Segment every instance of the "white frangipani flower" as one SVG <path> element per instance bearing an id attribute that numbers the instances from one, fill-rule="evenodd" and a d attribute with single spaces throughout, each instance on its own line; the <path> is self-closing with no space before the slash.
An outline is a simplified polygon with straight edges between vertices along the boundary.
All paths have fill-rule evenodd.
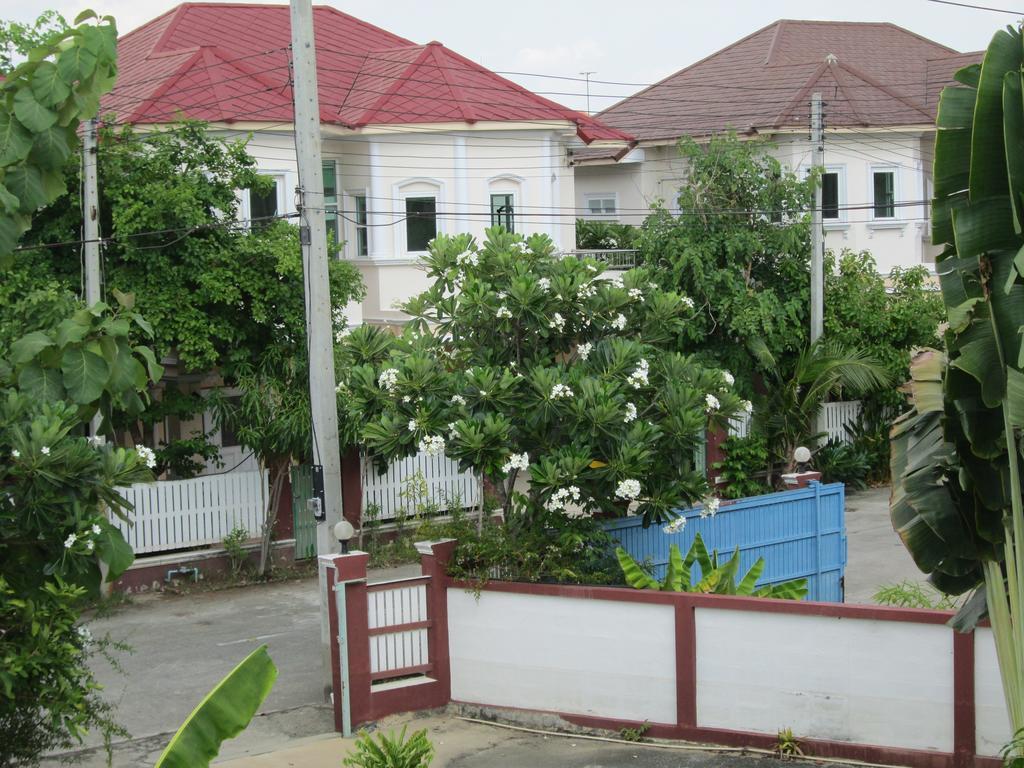
<path id="1" fill-rule="evenodd" d="M 752 402 L 748 400 L 744 400 L 742 403 L 742 407 L 744 411 L 748 414 L 752 413 L 753 407 Z"/>
<path id="2" fill-rule="evenodd" d="M 615 497 L 631 501 L 636 499 L 640 496 L 641 490 L 641 486 L 639 481 L 635 479 L 626 479 L 619 482 L 615 491 Z"/>
<path id="3" fill-rule="evenodd" d="M 148 468 L 153 470 L 156 466 L 156 454 L 151 448 L 144 446 L 136 446 L 135 450 L 141 459 L 142 458 Z"/>
<path id="4" fill-rule="evenodd" d="M 496 318 L 512 318 L 512 313 L 507 307 L 503 305 L 496 311 Z"/>
<path id="5" fill-rule="evenodd" d="M 502 472 L 507 475 L 514 470 L 527 470 L 529 466 L 529 458 L 527 452 L 517 454 L 511 454 L 502 468 Z"/>
<path id="6" fill-rule="evenodd" d="M 590 298 L 596 295 L 597 289 L 593 283 L 588 282 L 580 286 L 577 292 L 578 298 L 582 300 Z"/>
<path id="7" fill-rule="evenodd" d="M 51 450 L 48 445 L 47 447 L 45 445 L 41 447 L 40 451 L 42 455 L 50 455 Z"/>
<path id="8" fill-rule="evenodd" d="M 106 441 L 104 437 L 99 435 L 95 435 L 87 438 L 89 444 L 94 447 L 102 447 Z"/>
<path id="9" fill-rule="evenodd" d="M 98 535 L 101 533 L 101 529 L 99 525 L 98 524 L 94 524 L 91 526 L 91 530 L 94 535 Z"/>
<path id="10" fill-rule="evenodd" d="M 700 514 L 701 518 L 713 517 L 716 515 L 721 503 L 719 498 L 713 496 L 704 499 L 701 512 Z"/>
<path id="11" fill-rule="evenodd" d="M 616 318 L 611 321 L 612 327 L 620 331 L 625 329 L 626 325 L 626 319 L 624 315 L 620 313 Z"/>
<path id="12" fill-rule="evenodd" d="M 429 456 L 434 456 L 443 455 L 445 448 L 445 441 L 443 437 L 439 436 L 426 436 L 419 442 L 418 447 L 421 452 Z"/>
<path id="13" fill-rule="evenodd" d="M 627 382 L 635 389 L 639 389 L 643 386 L 648 386 L 649 362 L 645 359 L 641 359 L 636 368 L 628 377 Z"/>
<path id="14" fill-rule="evenodd" d="M 665 534 L 672 535 L 677 533 L 684 529 L 687 521 L 686 518 L 680 515 L 666 525 L 662 529 Z"/>
<path id="15" fill-rule="evenodd" d="M 17 459 L 21 457 L 21 452 L 17 449 L 12 449 L 11 454 L 12 458 Z"/>
<path id="16" fill-rule="evenodd" d="M 560 332 L 564 330 L 566 321 L 560 313 L 555 312 L 552 318 L 549 322 L 549 327 Z"/>
<path id="17" fill-rule="evenodd" d="M 407 426 L 408 431 L 412 432 L 416 432 L 418 428 L 417 422 L 414 418 L 408 421 Z"/>
<path id="18" fill-rule="evenodd" d="M 92 552 L 95 546 L 94 542 L 90 539 L 85 540 L 85 547 L 88 552 Z"/>
<path id="19" fill-rule="evenodd" d="M 733 375 L 728 371 L 722 371 L 722 376 L 727 386 L 732 387 L 735 383 L 735 379 Z"/>
<path id="20" fill-rule="evenodd" d="M 564 384 L 558 383 L 553 386 L 550 395 L 551 399 L 565 399 L 573 397 L 574 393 L 570 387 Z"/>
<path id="21" fill-rule="evenodd" d="M 545 504 L 545 508 L 553 512 L 564 511 L 566 506 L 570 501 L 574 502 L 578 502 L 581 497 L 580 489 L 574 485 L 556 490 Z"/>
<path id="22" fill-rule="evenodd" d="M 683 305 L 692 310 L 695 306 L 693 299 L 687 296 L 683 296 L 680 300 Z"/>
<path id="23" fill-rule="evenodd" d="M 642 290 L 638 288 L 633 288 L 628 291 L 629 297 L 633 300 L 637 300 L 642 303 L 644 300 L 644 298 Z"/>
<path id="24" fill-rule="evenodd" d="M 460 266 L 471 266 L 475 267 L 479 265 L 479 259 L 476 253 L 470 251 L 466 251 L 456 256 L 456 263 Z"/>
<path id="25" fill-rule="evenodd" d="M 623 421 L 626 423 L 630 423 L 637 418 L 637 409 L 635 404 L 631 402 L 626 404 L 625 411 L 625 415 Z"/>
<path id="26" fill-rule="evenodd" d="M 549 291 L 551 283 L 549 278 L 545 277 L 541 277 L 538 281 L 538 285 L 541 289 L 545 291 Z"/>
<path id="27" fill-rule="evenodd" d="M 460 405 L 464 406 L 466 404 L 466 400 L 460 395 L 456 394 L 451 396 L 450 401 L 453 404 Z"/>
<path id="28" fill-rule="evenodd" d="M 67 549 L 71 549 L 75 544 L 77 539 L 76 535 L 73 533 L 68 535 L 64 542 L 64 547 Z"/>
<path id="29" fill-rule="evenodd" d="M 705 396 L 705 403 L 707 412 L 714 412 L 720 408 L 720 402 L 716 396 L 710 393 Z"/>
<path id="30" fill-rule="evenodd" d="M 589 342 L 585 342 L 577 347 L 577 353 L 580 358 L 584 360 L 587 360 L 593 348 L 593 344 Z"/>
<path id="31" fill-rule="evenodd" d="M 378 386 L 383 389 L 389 392 L 393 392 L 396 386 L 399 373 L 398 369 L 394 368 L 388 368 L 381 373 L 378 379 Z"/>

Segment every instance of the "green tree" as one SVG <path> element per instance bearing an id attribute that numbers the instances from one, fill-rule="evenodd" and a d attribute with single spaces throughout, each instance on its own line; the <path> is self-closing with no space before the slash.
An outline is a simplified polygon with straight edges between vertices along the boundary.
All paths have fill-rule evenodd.
<path id="1" fill-rule="evenodd" d="M 225 141 L 201 123 L 187 122 L 145 135 L 128 128 L 102 130 L 98 157 L 103 234 L 110 239 L 104 248 L 104 272 L 106 287 L 136 294 L 140 312 L 153 324 L 157 354 L 175 356 L 186 373 L 215 371 L 232 384 L 239 366 L 251 366 L 268 346 L 286 346 L 298 354 L 305 346 L 303 274 L 297 227 L 284 220 L 255 226 L 238 222 L 240 189 L 266 189 L 272 180 L 257 173 L 254 159 L 247 153 L 244 141 Z M 25 244 L 77 241 L 81 206 L 77 183 L 70 183 L 67 194 L 39 214 Z M 31 254 L 35 275 L 54 278 L 72 290 L 79 285 L 78 245 L 46 248 Z M 331 296 L 336 306 L 363 295 L 360 273 L 348 262 L 335 259 L 330 262 Z M 68 165 L 69 178 L 77 179 L 77 161 Z"/>
<path id="2" fill-rule="evenodd" d="M 690 301 L 651 284 L 649 272 L 639 268 L 611 278 L 597 263 L 557 257 L 550 239 L 540 234 L 526 239 L 492 227 L 480 246 L 468 235 L 436 238 L 424 263 L 433 286 L 404 307 L 415 319 L 383 358 L 379 336 L 355 332 L 345 342 L 347 389 L 342 394 L 362 427 L 361 440 L 380 464 L 420 451 L 448 455 L 484 477 L 501 504 L 537 525 L 560 515 L 642 515 L 646 524 L 675 519 L 678 509 L 707 495 L 706 480 L 694 469 L 693 452 L 709 422 L 721 424 L 744 406 L 726 372 L 704 367 L 669 349 L 693 313 Z M 528 471 L 529 487 L 517 494 L 516 477 Z"/>
<path id="3" fill-rule="evenodd" d="M 56 10 L 46 10 L 41 13 L 34 22 L 26 23 L 0 20 L 0 72 L 7 72 L 14 68 L 17 61 L 28 57 L 32 50 L 42 47 L 51 39 L 65 34 L 69 28 L 66 19 Z"/>
<path id="4" fill-rule="evenodd" d="M 801 179 L 785 169 L 767 151 L 769 145 L 763 141 L 741 141 L 733 134 L 714 136 L 705 144 L 684 138 L 678 148 L 689 170 L 677 200 L 681 215 L 673 215 L 661 205 L 655 208 L 643 227 L 639 242 L 643 263 L 653 269 L 652 276 L 663 288 L 693 298 L 697 311 L 680 334 L 679 350 L 699 354 L 738 374 L 742 386 L 749 389 L 754 368 L 751 349 L 766 349 L 780 364 L 799 352 L 807 342 L 806 318 L 809 294 L 810 223 L 807 211 L 812 203 L 815 178 Z"/>
<path id="5" fill-rule="evenodd" d="M 961 69 L 955 76 L 960 86 L 944 88 L 939 104 L 934 168 L 935 196 L 932 207 L 933 241 L 946 247 L 936 262 L 949 323 L 945 336 L 947 353 L 932 351 L 919 356 L 912 367 L 912 409 L 893 428 L 891 517 L 895 528 L 919 567 L 935 587 L 951 595 L 976 590 L 954 623 L 967 631 L 986 613 L 991 621 L 1010 724 L 1015 738 L 1007 757 L 1020 759 L 1024 724 L 1024 504 L 1021 480 L 1021 431 L 1024 426 L 1024 359 L 1021 334 L 1024 329 L 1024 263 L 1022 259 L 1024 208 L 1024 39 L 1019 28 L 1010 27 L 995 34 L 981 65 Z"/>
<path id="6" fill-rule="evenodd" d="M 117 731 L 87 663 L 94 649 L 88 635 L 77 625 L 82 597 L 97 592 L 102 562 L 113 579 L 132 563 L 132 552 L 103 511 L 125 512 L 114 486 L 152 479 L 150 453 L 90 443 L 83 436 L 85 423 L 98 411 L 108 432 L 117 411 L 141 412 L 148 384 L 163 374 L 150 348 L 140 341 L 151 331 L 134 309 L 131 295 L 118 295 L 117 309 L 101 304 L 62 315 L 60 308 L 71 309 L 67 295 L 38 296 L 44 311 L 19 339 L 10 327 L 0 334 L 0 553 L 0 765 L 35 765 L 43 751 L 74 746 L 88 729 L 98 729 L 108 738 Z M 61 195 L 64 187 L 63 167 L 71 152 L 78 122 L 95 114 L 101 94 L 112 85 L 115 70 L 116 30 L 113 21 L 85 11 L 76 21 L 77 26 L 51 39 L 3 77 L 0 94 L 0 263 L 11 264 L 19 235 L 27 229 L 37 208 Z"/>

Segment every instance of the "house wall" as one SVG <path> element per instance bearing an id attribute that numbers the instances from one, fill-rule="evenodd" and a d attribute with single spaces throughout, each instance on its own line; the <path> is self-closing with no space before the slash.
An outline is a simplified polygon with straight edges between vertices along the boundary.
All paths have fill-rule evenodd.
<path id="1" fill-rule="evenodd" d="M 931 166 L 934 141 L 932 132 L 910 131 L 828 133 L 825 147 L 825 168 L 840 172 L 840 206 L 853 208 L 841 211 L 839 220 L 826 222 L 826 248 L 838 253 L 844 249 L 871 251 L 880 273 L 887 274 L 896 266 L 933 265 L 939 249 L 930 245 L 929 206 L 921 202 L 931 196 Z M 686 164 L 679 159 L 674 144 L 633 150 L 632 157 L 639 161 L 595 166 L 582 165 L 575 168 L 577 209 L 587 218 L 587 196 L 611 193 L 617 195 L 619 212 L 613 218 L 624 223 L 640 224 L 646 215 L 643 209 L 662 199 L 670 210 L 675 210 L 675 195 L 685 179 Z M 882 220 L 874 218 L 872 176 L 875 168 L 894 169 L 896 203 L 916 202 L 912 205 L 897 205 L 894 218 Z M 811 148 L 806 135 L 776 135 L 774 154 L 785 167 L 805 171 L 810 165 Z"/>
<path id="2" fill-rule="evenodd" d="M 341 237 L 346 241 L 341 255 L 358 266 L 368 293 L 361 306 L 350 306 L 345 310 L 350 324 L 403 322 L 406 316 L 394 307 L 429 286 L 419 263 L 423 254 L 407 250 L 406 197 L 434 196 L 437 203 L 437 232 L 447 234 L 469 232 L 481 241 L 490 222 L 490 194 L 513 193 L 516 231 L 528 234 L 539 232 L 549 235 L 560 250 L 574 248 L 574 175 L 567 161 L 568 146 L 575 138 L 550 129 L 536 130 L 442 131 L 324 136 L 323 160 L 336 162 L 342 216 Z M 298 182 L 292 134 L 285 132 L 260 131 L 248 143 L 261 172 L 279 177 L 279 212 L 295 212 L 294 189 Z M 368 222 L 368 255 L 357 253 L 353 194 L 367 196 Z M 249 216 L 247 195 L 242 193 L 242 213 Z"/>

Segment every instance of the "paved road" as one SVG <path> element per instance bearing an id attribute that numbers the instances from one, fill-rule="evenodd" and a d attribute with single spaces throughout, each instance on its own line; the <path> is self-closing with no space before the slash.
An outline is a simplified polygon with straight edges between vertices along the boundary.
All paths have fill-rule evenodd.
<path id="1" fill-rule="evenodd" d="M 916 566 L 892 527 L 888 507 L 890 488 L 884 487 L 846 495 L 846 520 L 848 543 L 848 559 L 846 571 L 846 603 L 873 603 L 873 597 L 879 587 L 898 583 L 905 580 L 923 583 L 926 579 Z"/>

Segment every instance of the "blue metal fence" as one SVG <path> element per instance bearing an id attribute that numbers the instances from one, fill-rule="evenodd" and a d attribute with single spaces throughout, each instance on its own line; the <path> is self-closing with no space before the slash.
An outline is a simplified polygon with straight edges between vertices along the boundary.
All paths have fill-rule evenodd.
<path id="1" fill-rule="evenodd" d="M 844 485 L 812 483 L 809 487 L 742 499 L 735 502 L 724 502 L 715 516 L 701 519 L 699 510 L 684 511 L 687 523 L 683 530 L 675 534 L 666 534 L 659 525 L 643 529 L 641 518 L 627 518 L 606 522 L 605 527 L 638 562 L 648 561 L 659 578 L 665 575 L 670 544 L 677 544 L 685 556 L 696 535 L 700 533 L 709 551 L 716 548 L 721 556 L 728 557 L 739 546 L 743 573 L 761 556 L 765 559 L 765 567 L 758 585 L 773 584 L 797 578 L 807 578 L 809 586 L 808 600 L 843 603 L 843 579 L 846 561 L 846 544 L 844 506 Z"/>

